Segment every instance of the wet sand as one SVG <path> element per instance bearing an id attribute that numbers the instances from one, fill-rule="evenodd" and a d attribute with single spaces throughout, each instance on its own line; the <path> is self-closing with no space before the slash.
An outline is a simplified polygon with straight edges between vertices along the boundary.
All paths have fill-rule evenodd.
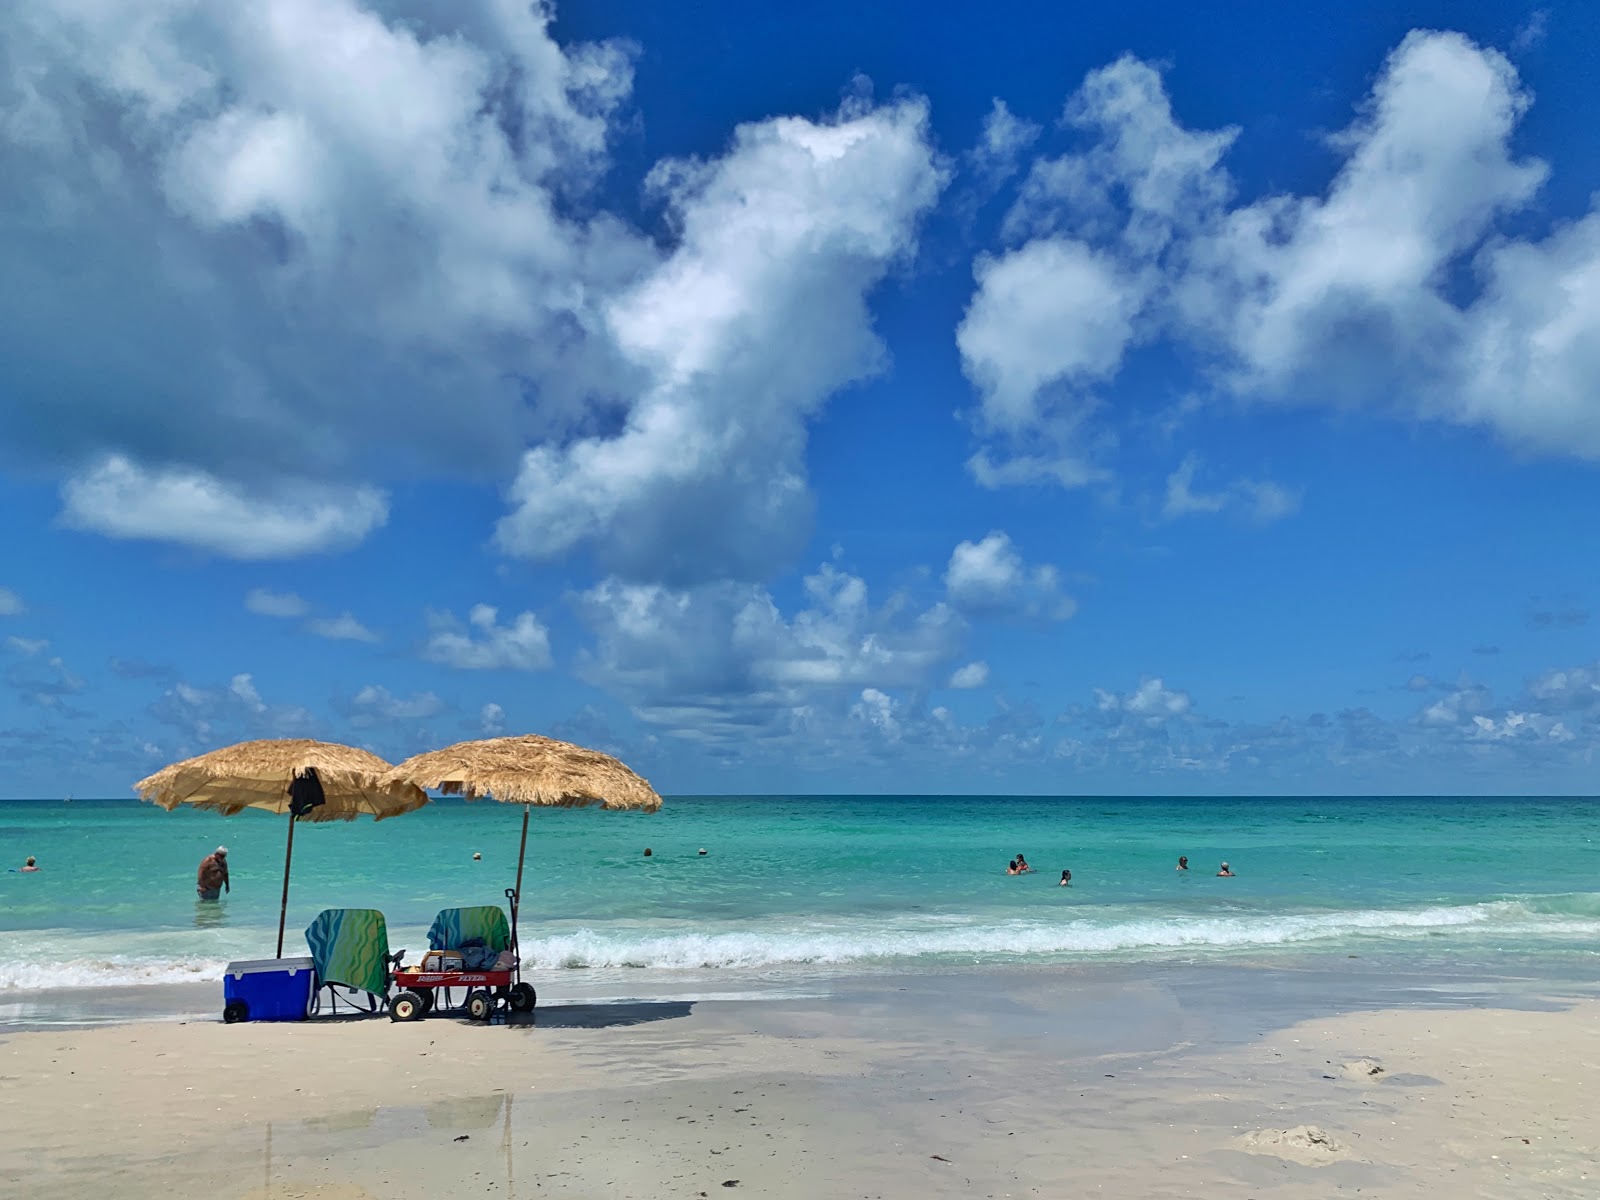
<path id="1" fill-rule="evenodd" d="M 706 1001 L 685 998 L 540 1007 L 535 1023 L 485 1028 L 445 1017 L 399 1026 L 384 1019 L 288 1025 L 152 1022 L 10 1033 L 0 1045 L 0 1175 L 10 1192 L 68 1197 L 369 1197 L 1034 1196 L 1404 1196 L 1591 1197 L 1600 1192 L 1600 1134 L 1592 1118 L 1600 1076 L 1600 1004 L 1590 987 L 1391 978 L 1381 985 L 1332 963 L 1324 971 L 1267 967 L 990 970 L 835 981 L 826 996 Z"/>

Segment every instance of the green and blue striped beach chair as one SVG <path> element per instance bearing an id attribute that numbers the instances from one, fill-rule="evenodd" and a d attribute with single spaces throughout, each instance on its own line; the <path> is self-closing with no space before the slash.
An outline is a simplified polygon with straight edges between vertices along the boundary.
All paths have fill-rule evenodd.
<path id="1" fill-rule="evenodd" d="M 389 949 L 386 922 L 381 911 L 369 909 L 331 909 L 322 911 L 306 930 L 305 934 L 317 974 L 318 988 L 328 987 L 331 999 L 335 985 L 367 993 L 369 1010 L 375 1011 L 381 1003 L 387 1003 L 392 957 Z"/>

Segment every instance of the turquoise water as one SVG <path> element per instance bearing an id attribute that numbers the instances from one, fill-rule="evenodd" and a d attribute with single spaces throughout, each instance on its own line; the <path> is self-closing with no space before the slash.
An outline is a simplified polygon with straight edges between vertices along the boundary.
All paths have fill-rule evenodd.
<path id="1" fill-rule="evenodd" d="M 658 815 L 535 809 L 529 839 L 523 950 L 536 969 L 742 970 L 794 976 L 836 969 L 898 970 L 945 964 L 1165 957 L 1196 960 L 1245 952 L 1444 953 L 1482 959 L 1512 953 L 1595 955 L 1600 944 L 1600 801 L 1581 799 L 1197 799 L 769 796 L 671 798 Z M 170 814 L 132 801 L 0 802 L 0 865 L 38 856 L 39 874 L 0 873 L 0 990 L 215 979 L 223 962 L 273 953 L 286 823 L 255 811 L 230 819 L 183 810 Z M 439 907 L 499 901 L 514 878 L 520 808 L 446 800 L 392 821 L 298 827 L 286 953 L 302 952 L 301 930 L 322 907 L 373 906 L 387 913 L 393 946 L 417 947 Z M 220 842 L 229 845 L 234 890 L 221 904 L 196 904 L 193 885 L 197 861 Z M 1023 851 L 1038 872 L 1008 878 L 1006 860 Z M 1061 867 L 1072 868 L 1073 887 L 1057 887 Z M 1190 873 L 1173 870 L 1178 854 L 1190 856 Z M 1238 877 L 1213 877 L 1224 858 Z"/>

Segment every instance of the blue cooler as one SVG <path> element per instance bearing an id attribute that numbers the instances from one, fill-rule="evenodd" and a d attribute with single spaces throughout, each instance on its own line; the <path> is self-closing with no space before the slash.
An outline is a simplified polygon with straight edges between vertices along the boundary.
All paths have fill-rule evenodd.
<path id="1" fill-rule="evenodd" d="M 230 1023 L 241 1021 L 297 1021 L 306 1019 L 314 990 L 315 972 L 312 957 L 236 961 L 227 965 L 224 981 L 224 1021 Z"/>

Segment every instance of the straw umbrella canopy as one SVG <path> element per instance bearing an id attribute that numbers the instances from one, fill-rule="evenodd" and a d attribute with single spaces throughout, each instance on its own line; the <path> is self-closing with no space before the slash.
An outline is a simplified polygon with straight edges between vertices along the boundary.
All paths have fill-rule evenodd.
<path id="1" fill-rule="evenodd" d="M 663 801 L 650 784 L 613 756 L 567 742 L 536 735 L 522 735 L 464 742 L 411 757 L 389 771 L 380 782 L 410 785 L 477 800 L 484 797 L 524 806 L 515 891 L 512 900 L 512 936 L 515 941 L 529 819 L 532 806 L 579 807 L 596 805 L 609 810 L 657 811 Z"/>
<path id="2" fill-rule="evenodd" d="M 133 785 L 141 798 L 169 811 L 184 805 L 233 817 L 249 807 L 289 816 L 277 955 L 281 958 L 295 824 L 299 821 L 322 822 L 353 820 L 365 814 L 379 820 L 420 809 L 429 799 L 418 787 L 382 780 L 390 765 L 372 753 L 350 746 L 307 739 L 264 739 L 239 743 L 172 764 Z"/>

